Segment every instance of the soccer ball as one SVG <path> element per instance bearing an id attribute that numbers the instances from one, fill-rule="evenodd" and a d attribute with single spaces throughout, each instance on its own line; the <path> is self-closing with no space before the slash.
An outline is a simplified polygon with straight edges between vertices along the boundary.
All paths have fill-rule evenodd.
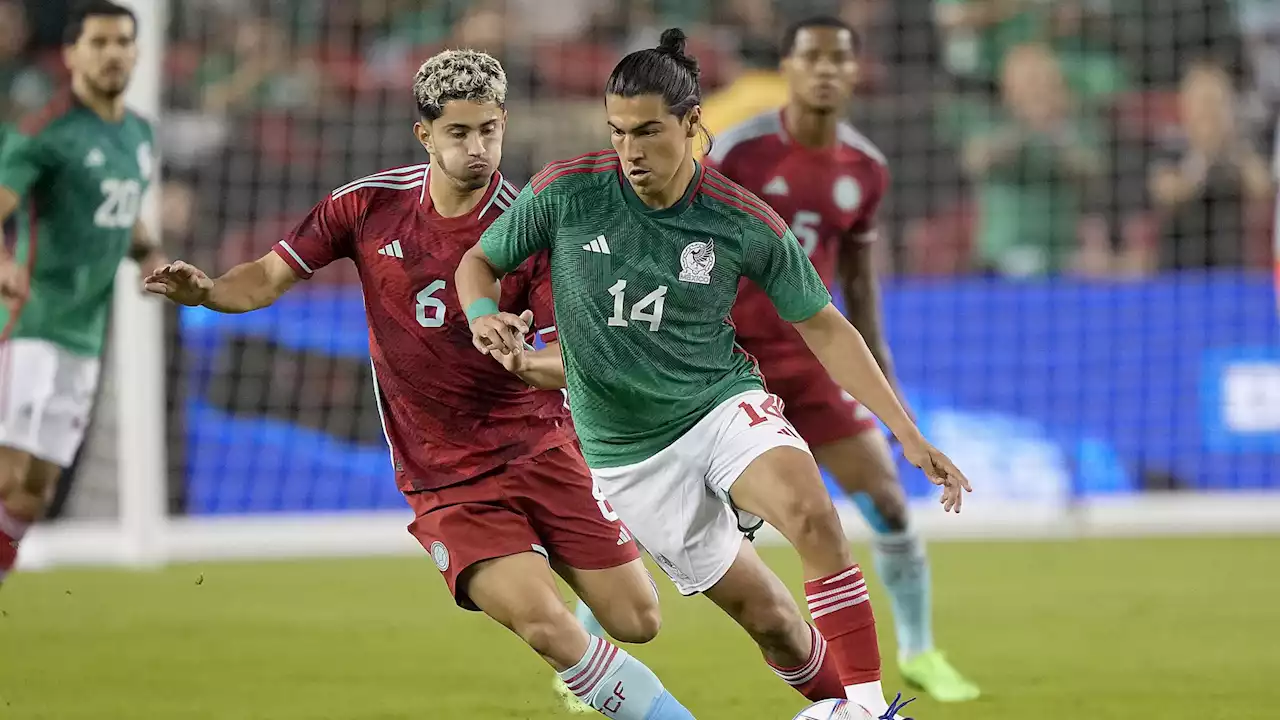
<path id="1" fill-rule="evenodd" d="M 879 720 L 862 706 L 845 699 L 829 699 L 821 701 L 806 708 L 796 715 L 792 720 Z"/>

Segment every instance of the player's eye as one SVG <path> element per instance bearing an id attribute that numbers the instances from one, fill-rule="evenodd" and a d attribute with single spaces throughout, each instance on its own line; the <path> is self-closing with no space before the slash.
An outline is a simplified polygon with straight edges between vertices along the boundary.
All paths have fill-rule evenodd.
<path id="1" fill-rule="evenodd" d="M 451 133 L 453 138 L 461 140 L 465 138 L 467 134 L 466 131 L 455 131 Z"/>
<path id="2" fill-rule="evenodd" d="M 624 135 L 623 131 L 617 128 L 611 128 L 611 133 L 613 137 L 620 137 Z"/>

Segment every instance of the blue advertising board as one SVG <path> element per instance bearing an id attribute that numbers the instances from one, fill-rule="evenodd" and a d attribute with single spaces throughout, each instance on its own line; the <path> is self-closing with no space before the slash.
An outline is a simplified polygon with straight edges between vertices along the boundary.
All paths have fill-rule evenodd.
<path id="1" fill-rule="evenodd" d="M 1272 281 L 1266 274 L 1224 273 L 1172 275 L 1133 281 L 1055 280 L 1012 281 L 981 278 L 900 279 L 884 284 L 885 321 L 900 380 L 926 433 L 963 467 L 987 497 L 1056 504 L 1087 495 L 1136 492 L 1153 485 L 1207 490 L 1280 489 L 1280 330 Z M 237 370 L 215 360 L 232 343 L 254 338 L 297 353 L 367 363 L 368 342 L 359 287 L 317 287 L 298 289 L 270 308 L 243 315 L 221 315 L 202 309 L 184 309 L 180 333 L 187 369 L 183 404 L 188 512 L 195 514 L 363 510 L 405 507 L 391 476 L 388 451 L 380 439 L 351 441 L 280 416 L 228 411 L 210 398 L 211 379 Z M 904 481 L 912 497 L 933 491 L 916 471 L 904 467 Z M 317 391 L 301 382 L 295 389 L 297 407 L 304 407 Z M 247 377 L 238 392 L 259 392 Z"/>

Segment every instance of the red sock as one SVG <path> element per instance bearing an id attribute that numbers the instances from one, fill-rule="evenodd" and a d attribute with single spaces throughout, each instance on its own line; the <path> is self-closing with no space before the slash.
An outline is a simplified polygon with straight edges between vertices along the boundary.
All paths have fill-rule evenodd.
<path id="1" fill-rule="evenodd" d="M 828 654 L 827 641 L 810 625 L 812 639 L 811 652 L 808 660 L 800 666 L 793 668 L 782 668 L 765 659 L 775 673 L 783 680 L 812 702 L 845 697 L 845 690 L 836 669 L 833 657 Z"/>
<path id="2" fill-rule="evenodd" d="M 3 580 L 5 575 L 12 570 L 16 562 L 19 542 L 31 525 L 31 521 L 14 517 L 0 503 L 0 580 Z"/>
<path id="3" fill-rule="evenodd" d="M 814 624 L 828 643 L 840 680 L 845 687 L 879 681 L 881 677 L 881 661 L 873 613 L 865 580 L 857 564 L 830 577 L 807 581 L 805 585 L 806 598 Z"/>

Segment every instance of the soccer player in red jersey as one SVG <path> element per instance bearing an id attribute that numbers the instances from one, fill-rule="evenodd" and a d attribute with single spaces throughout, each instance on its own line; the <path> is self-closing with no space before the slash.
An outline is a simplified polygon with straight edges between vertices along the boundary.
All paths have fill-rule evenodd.
<path id="1" fill-rule="evenodd" d="M 705 161 L 765 200 L 787 221 L 827 285 L 841 284 L 847 316 L 866 340 L 885 375 L 894 382 L 892 359 L 882 331 L 872 249 L 877 233 L 876 212 L 888 184 L 887 162 L 873 144 L 840 117 L 852 94 L 857 75 L 858 36 L 848 25 L 835 18 L 819 17 L 797 22 L 784 34 L 782 71 L 789 85 L 789 103 L 721 133 Z M 941 701 L 967 701 L 979 696 L 978 688 L 958 673 L 932 645 L 929 567 L 922 542 L 910 526 L 905 495 L 896 475 L 892 452 L 873 415 L 841 390 L 815 358 L 794 328 L 780 318 L 763 291 L 753 284 L 744 284 L 733 312 L 739 343 L 758 360 L 770 391 L 784 399 L 787 417 L 810 445 L 815 458 L 855 500 L 874 531 L 873 558 L 892 599 L 899 646 L 899 665 L 905 679 Z"/>
<path id="2" fill-rule="evenodd" d="M 408 528 L 429 553 L 461 607 L 482 611 L 514 632 L 558 671 L 569 688 L 591 707 L 619 720 L 693 720 L 644 665 L 606 640 L 590 636 L 564 605 L 549 565 L 598 613 L 610 636 L 625 642 L 646 642 L 657 634 L 660 622 L 656 591 L 631 538 L 607 503 L 597 499 L 560 392 L 536 389 L 538 353 L 531 353 L 520 378 L 475 351 L 469 327 L 452 287 L 454 268 L 484 230 L 509 207 L 519 191 L 498 173 L 505 122 L 506 76 L 496 59 L 477 51 L 446 51 L 425 62 L 415 78 L 414 93 L 421 120 L 413 127 L 431 162 L 381 172 L 338 187 L 268 254 L 214 279 L 183 261 L 167 265 L 143 280 L 147 290 L 182 304 L 237 314 L 268 306 L 297 282 L 337 259 L 350 258 L 357 266 L 364 291 L 375 389 L 399 487 L 416 516 Z M 537 317 L 551 348 L 546 357 L 558 356 L 546 257 L 535 257 L 501 282 L 501 305 L 519 316 L 523 333 Z"/>

